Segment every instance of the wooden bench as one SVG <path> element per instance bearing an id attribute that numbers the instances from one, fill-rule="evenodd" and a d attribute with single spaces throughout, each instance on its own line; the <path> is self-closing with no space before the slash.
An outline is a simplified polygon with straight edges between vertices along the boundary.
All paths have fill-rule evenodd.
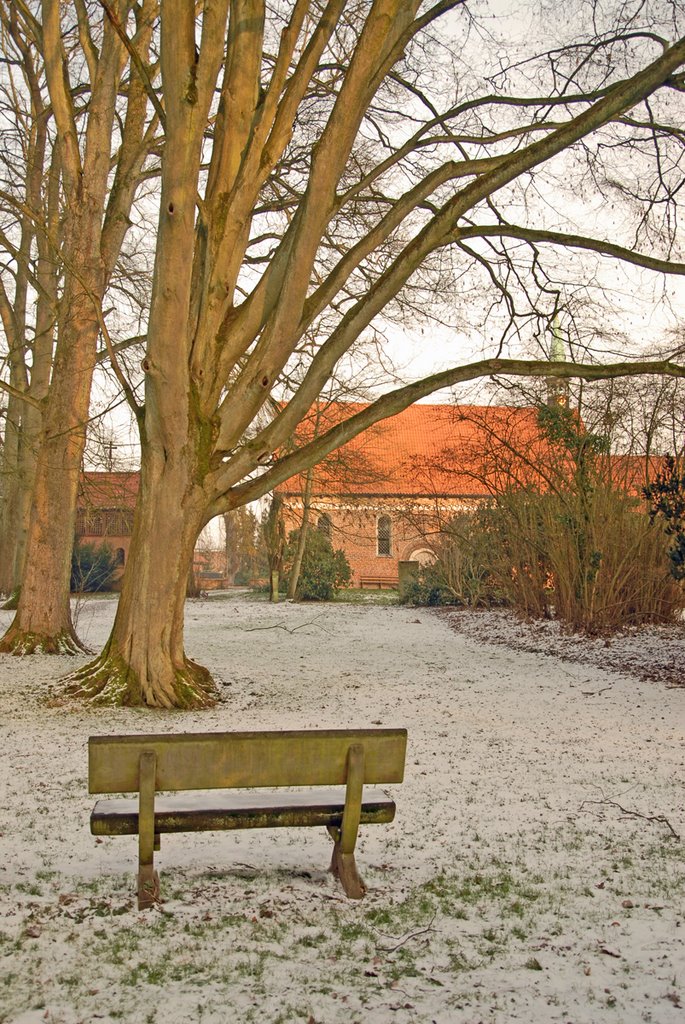
<path id="1" fill-rule="evenodd" d="M 91 815 L 91 832 L 98 836 L 139 835 L 138 907 L 148 907 L 159 900 L 159 879 L 154 867 L 154 850 L 160 849 L 160 834 L 167 833 L 273 827 L 326 826 L 334 842 L 331 868 L 350 898 L 361 899 L 366 889 L 356 870 L 354 851 L 359 825 L 392 822 L 396 803 L 381 790 L 364 790 L 365 784 L 399 783 L 403 780 L 407 733 L 405 729 L 381 729 L 110 736 L 97 736 L 89 738 L 89 793 L 138 793 L 138 798 L 117 798 L 97 801 Z M 157 796 L 161 792 L 254 789 L 262 792 Z M 345 787 L 292 793 L 275 787 L 306 787 Z"/>
<path id="2" fill-rule="evenodd" d="M 381 589 L 386 588 L 397 589 L 399 585 L 399 577 L 362 576 L 360 578 L 360 586 L 363 590 L 367 587 Z"/>

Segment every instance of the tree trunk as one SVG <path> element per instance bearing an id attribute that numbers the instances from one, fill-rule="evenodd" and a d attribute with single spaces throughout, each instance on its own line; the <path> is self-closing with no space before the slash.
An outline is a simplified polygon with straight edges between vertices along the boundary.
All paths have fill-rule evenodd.
<path id="1" fill-rule="evenodd" d="M 287 596 L 289 600 L 295 600 L 297 588 L 299 580 L 309 526 L 309 521 L 311 506 L 311 497 L 313 486 L 313 479 L 314 471 L 311 467 L 307 472 L 303 497 L 303 509 L 302 520 L 297 545 L 290 576 Z"/>
<path id="2" fill-rule="evenodd" d="M 191 598 L 199 598 L 201 591 L 198 579 L 195 573 L 194 568 L 191 563 L 191 567 L 188 573 L 186 587 L 186 597 Z"/>
<path id="3" fill-rule="evenodd" d="M 36 450 L 22 438 L 18 455 L 17 469 L 14 475 L 9 481 L 9 489 L 6 525 L 6 533 L 0 551 L 0 563 L 3 567 L 0 583 L 0 591 L 11 595 L 5 608 L 18 607 L 15 599 L 19 592 L 25 558 L 36 466 Z"/>
<path id="4" fill-rule="evenodd" d="M 270 574 L 270 584 L 269 582 L 270 589 L 269 593 L 271 603 L 279 603 L 279 597 L 280 575 L 279 570 L 273 569 Z"/>
<path id="5" fill-rule="evenodd" d="M 37 461 L 26 548 L 31 554 L 24 567 L 17 613 L 7 632 L 0 642 L 0 652 L 20 654 L 33 653 L 74 653 L 85 649 L 76 636 L 71 618 L 69 585 L 79 476 L 84 447 L 97 328 L 91 307 L 73 326 L 77 334 L 64 346 L 77 348 L 81 358 L 77 360 L 58 360 L 55 367 L 56 386 L 47 409 Z"/>
<path id="6" fill-rule="evenodd" d="M 62 5 L 47 1 L 41 7 L 40 45 L 56 134 L 46 199 L 47 231 L 37 230 L 39 294 L 30 388 L 34 398 L 42 399 L 42 425 L 18 613 L 0 644 L 0 650 L 18 653 L 75 651 L 82 648 L 73 630 L 70 611 L 69 584 L 79 473 L 84 449 L 97 337 L 101 324 L 101 300 L 111 271 L 127 224 L 136 171 L 144 158 L 142 120 L 120 147 L 114 202 L 110 191 L 112 134 L 120 81 L 126 64 L 125 48 L 110 17 L 103 16 L 100 50 L 92 47 L 87 62 L 92 75 L 87 114 L 80 112 L 77 126 L 67 69 L 68 56 L 63 44 Z M 39 159 L 31 206 L 39 207 L 43 161 Z M 103 252 L 103 225 L 114 221 L 117 225 Z M 63 274 L 63 293 L 53 309 L 59 274 Z M 54 365 L 50 371 L 55 319 L 58 328 Z M 123 155 L 128 152 L 125 171 L 128 183 L 119 179 Z M 59 260 L 53 250 L 54 239 L 60 243 Z M 34 95 L 34 106 L 45 109 Z M 139 153 L 131 158 L 131 147 Z"/>
<path id="7" fill-rule="evenodd" d="M 0 652 L 22 654 L 33 653 L 75 653 L 84 648 L 76 636 L 71 619 L 69 586 L 79 475 L 85 445 L 92 377 L 95 364 L 99 324 L 93 302 L 103 286 L 99 254 L 99 210 L 83 196 L 80 204 L 70 210 L 70 233 L 65 249 L 82 257 L 79 278 L 68 274 L 59 314 L 58 339 L 50 389 L 45 401 L 26 546 L 26 557 L 17 614 L 0 643 Z"/>
<path id="8" fill-rule="evenodd" d="M 129 557 L 129 568 L 126 573 L 112 633 L 100 657 L 70 677 L 66 692 L 98 704 L 190 709 L 211 706 L 215 689 L 209 672 L 186 657 L 183 642 L 184 609 L 188 576 L 196 540 L 202 526 L 206 502 L 201 486 L 197 481 L 198 460 L 181 451 L 174 457 L 164 450 L 143 448 L 141 484 Z"/>
<path id="9" fill-rule="evenodd" d="M 67 691 L 100 704 L 195 708 L 212 705 L 214 686 L 209 672 L 184 656 L 183 627 L 186 587 L 196 541 L 203 523 L 208 501 L 203 486 L 214 441 L 212 424 L 200 414 L 196 380 L 191 382 L 188 359 L 192 341 L 190 315 L 197 186 L 204 124 L 213 91 L 198 72 L 192 5 L 176 0 L 168 3 L 161 24 L 161 68 L 165 94 L 166 120 L 159 218 L 146 356 L 142 364 L 145 375 L 145 406 L 138 412 L 142 447 L 141 480 L 128 565 L 112 633 L 99 659 L 73 675 Z M 216 77 L 224 49 L 215 42 L 212 51 Z M 209 43 L 203 38 L 202 53 L 207 57 Z M 206 113 L 199 113 L 201 92 Z"/>
<path id="10" fill-rule="evenodd" d="M 14 609 L 18 607 L 18 597 L 25 561 L 37 464 L 37 455 L 40 443 L 40 412 L 26 403 L 22 411 L 17 447 L 13 454 L 14 466 L 5 481 L 7 488 L 5 515 L 0 531 L 0 593 L 11 594 L 10 599 L 4 607 Z"/>
<path id="11" fill-rule="evenodd" d="M 0 480 L 0 593 L 12 595 L 18 585 L 15 569 L 19 513 L 19 458 L 21 431 L 21 406 L 19 400 L 11 395 L 8 400 Z"/>
<path id="12" fill-rule="evenodd" d="M 74 514 L 80 465 L 83 445 L 81 439 L 68 433 L 60 432 L 44 439 L 39 454 L 28 536 L 32 556 L 26 563 L 16 617 L 0 642 L 0 652 L 19 654 L 34 653 L 73 653 L 85 649 L 76 636 L 72 623 L 69 598 L 69 582 L 74 531 Z"/>

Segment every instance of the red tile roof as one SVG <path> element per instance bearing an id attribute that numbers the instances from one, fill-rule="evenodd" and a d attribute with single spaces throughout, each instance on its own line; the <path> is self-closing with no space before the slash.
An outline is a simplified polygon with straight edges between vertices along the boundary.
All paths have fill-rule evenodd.
<path id="1" fill-rule="evenodd" d="M 520 484 L 544 485 L 544 466 L 561 455 L 540 437 L 537 409 L 528 407 L 417 404 L 375 425 L 326 458 L 315 470 L 314 494 L 321 496 L 404 496 L 481 497 L 490 494 L 495 486 L 515 480 Z M 134 508 L 139 488 L 139 472 L 82 472 L 78 500 L 79 508 Z M 632 456 L 608 456 L 607 474 L 616 484 L 639 496 L 647 476 L 653 476 L 662 463 L 660 458 L 645 459 Z M 316 411 L 319 433 L 365 408 L 361 403 L 333 403 Z M 301 495 L 304 485 L 302 477 L 295 476 L 277 488 L 282 495 Z M 299 429 L 300 443 L 305 443 L 314 433 L 310 422 Z"/>
<path id="2" fill-rule="evenodd" d="M 400 496 L 440 495 L 450 497 L 482 496 L 490 493 L 488 474 L 497 472 L 497 467 L 487 468 L 483 458 L 496 447 L 500 466 L 506 459 L 507 444 L 515 441 L 518 449 L 546 447 L 539 434 L 536 409 L 498 406 L 485 407 L 417 404 L 377 424 L 328 457 L 315 471 L 314 492 L 320 495 L 351 495 Z M 364 406 L 354 403 L 332 403 L 320 416 L 329 426 L 360 411 Z M 284 494 L 302 493 L 302 478 L 294 477 L 278 488 Z M 528 476 L 536 476 L 535 470 L 529 467 Z M 305 428 L 304 437 L 312 433 Z"/>
<path id="3" fill-rule="evenodd" d="M 81 473 L 78 494 L 78 508 L 96 508 L 131 509 L 135 507 L 140 481 L 140 475 L 138 471 L 118 472 L 88 471 Z"/>

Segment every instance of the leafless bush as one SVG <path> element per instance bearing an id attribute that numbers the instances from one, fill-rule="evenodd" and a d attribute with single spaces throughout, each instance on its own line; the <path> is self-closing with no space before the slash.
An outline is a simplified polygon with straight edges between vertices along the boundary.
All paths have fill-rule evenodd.
<path id="1" fill-rule="evenodd" d="M 529 618 L 556 617 L 571 630 L 608 634 L 628 625 L 671 622 L 685 606 L 685 593 L 668 572 L 665 534 L 650 519 L 637 500 L 622 490 L 597 482 L 583 492 L 547 493 L 512 491 L 499 496 L 495 505 L 479 517 L 482 527 L 491 540 L 490 584 L 522 615 Z"/>
<path id="2" fill-rule="evenodd" d="M 494 588 L 491 564 L 491 542 L 489 534 L 482 527 L 478 519 L 471 514 L 461 514 L 452 518 L 438 537 L 433 542 L 433 548 L 436 554 L 436 562 L 430 568 L 436 582 L 440 582 L 453 603 L 472 608 L 488 607 L 498 599 Z"/>

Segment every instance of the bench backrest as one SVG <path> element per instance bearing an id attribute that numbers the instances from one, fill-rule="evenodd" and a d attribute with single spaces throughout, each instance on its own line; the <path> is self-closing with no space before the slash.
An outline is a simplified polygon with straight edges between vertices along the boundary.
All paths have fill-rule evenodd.
<path id="1" fill-rule="evenodd" d="M 156 759 L 155 787 L 158 791 L 320 785 L 343 785 L 347 777 L 348 751 L 353 744 L 364 747 L 364 782 L 372 784 L 399 783 L 403 780 L 407 735 L 406 729 L 379 729 L 375 730 L 332 730 L 99 736 L 89 737 L 89 793 L 138 792 L 140 756 L 145 751 L 154 752 Z"/>

